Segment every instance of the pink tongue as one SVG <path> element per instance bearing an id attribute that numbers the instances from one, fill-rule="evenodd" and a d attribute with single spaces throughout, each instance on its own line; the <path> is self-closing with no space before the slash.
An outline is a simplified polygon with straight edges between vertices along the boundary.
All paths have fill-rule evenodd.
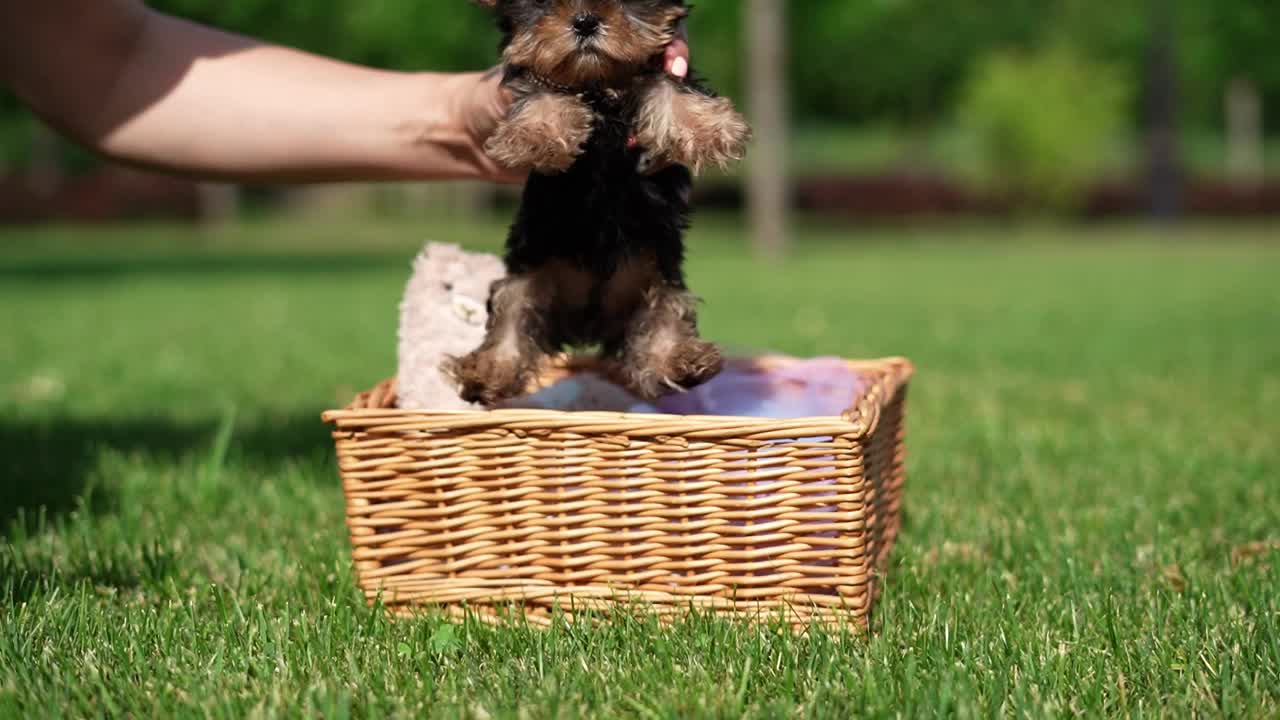
<path id="1" fill-rule="evenodd" d="M 632 148 L 636 147 L 638 143 L 636 136 L 630 135 L 627 141 L 627 147 Z"/>

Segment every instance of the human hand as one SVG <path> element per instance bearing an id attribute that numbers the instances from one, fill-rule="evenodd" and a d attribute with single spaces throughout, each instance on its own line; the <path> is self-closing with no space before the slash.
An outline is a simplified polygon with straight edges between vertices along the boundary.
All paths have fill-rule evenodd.
<path id="1" fill-rule="evenodd" d="M 687 26 L 685 21 L 681 19 L 674 38 L 663 53 L 663 65 L 665 72 L 674 78 L 682 82 L 686 80 L 689 74 L 691 53 L 688 38 Z M 652 175 L 671 167 L 671 162 L 652 162 L 646 157 L 641 163 L 641 174 Z M 637 140 L 633 135 L 628 142 L 629 147 L 634 147 L 638 144 Z"/>
<path id="2" fill-rule="evenodd" d="M 464 140 L 461 152 L 468 163 L 474 166 L 476 178 L 502 184 L 516 184 L 524 182 L 528 176 L 528 171 L 511 169 L 493 160 L 484 149 L 485 144 L 509 112 L 514 99 L 510 91 L 503 86 L 501 68 L 496 68 L 484 73 L 463 73 L 454 76 L 455 86 L 453 108 L 454 122 L 462 132 Z"/>
<path id="3" fill-rule="evenodd" d="M 689 71 L 690 49 L 688 40 L 687 27 L 683 19 L 679 24 L 675 38 L 667 47 L 664 54 L 664 68 L 668 74 L 681 80 L 686 79 Z"/>

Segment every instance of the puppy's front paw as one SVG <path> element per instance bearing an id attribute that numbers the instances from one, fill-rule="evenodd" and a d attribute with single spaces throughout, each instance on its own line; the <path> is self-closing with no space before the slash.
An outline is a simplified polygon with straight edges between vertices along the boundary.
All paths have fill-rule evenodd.
<path id="1" fill-rule="evenodd" d="M 686 95 L 682 115 L 684 122 L 681 133 L 681 142 L 676 145 L 680 151 L 677 161 L 697 170 L 712 165 L 723 168 L 744 158 L 751 135 L 751 130 L 744 117 L 736 111 L 730 101 L 724 98 L 713 98 L 697 95 Z"/>
<path id="2" fill-rule="evenodd" d="M 744 157 L 751 134 L 750 127 L 728 99 L 710 97 L 706 95 L 681 89 L 666 81 L 660 81 L 647 88 L 637 116 L 635 131 L 637 144 L 645 149 L 637 168 L 643 175 L 667 164 L 686 165 L 696 173 L 709 164 L 723 167 Z"/>
<path id="3" fill-rule="evenodd" d="M 443 368 L 445 375 L 456 385 L 460 398 L 466 402 L 491 407 L 497 404 L 520 396 L 526 393 L 533 379 L 531 372 L 515 357 L 500 357 L 498 353 L 485 349 L 481 349 L 464 357 L 448 359 Z"/>
<path id="4" fill-rule="evenodd" d="M 486 153 L 497 162 L 514 169 L 531 169 L 543 172 L 562 172 L 568 170 L 582 153 L 594 127 L 595 117 L 589 107 L 576 98 L 559 95 L 537 95 L 520 102 L 509 119 L 501 125 L 485 145 Z"/>

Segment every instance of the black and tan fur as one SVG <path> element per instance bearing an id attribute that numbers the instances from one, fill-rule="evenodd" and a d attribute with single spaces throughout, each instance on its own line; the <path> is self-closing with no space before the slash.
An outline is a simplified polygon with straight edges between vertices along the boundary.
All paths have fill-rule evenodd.
<path id="1" fill-rule="evenodd" d="M 482 0 L 495 10 L 502 33 L 503 77 L 515 98 L 512 110 L 485 148 L 490 155 L 507 166 L 532 170 L 505 252 L 508 276 L 492 288 L 487 337 L 479 349 L 447 366 L 464 400 L 492 404 L 523 394 L 546 358 L 567 346 L 598 346 L 605 355 L 620 360 L 621 376 L 632 391 L 647 399 L 696 386 L 717 375 L 723 364 L 719 349 L 698 337 L 695 299 L 686 286 L 682 269 L 693 172 L 709 164 L 723 165 L 743 155 L 750 131 L 731 103 L 696 82 L 674 79 L 662 70 L 660 57 L 689 10 L 682 0 Z"/>

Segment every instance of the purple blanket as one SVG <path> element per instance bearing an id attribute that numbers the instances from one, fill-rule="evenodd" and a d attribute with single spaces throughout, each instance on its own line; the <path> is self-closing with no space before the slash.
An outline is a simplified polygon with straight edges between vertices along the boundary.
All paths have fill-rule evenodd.
<path id="1" fill-rule="evenodd" d="M 686 393 L 670 396 L 657 403 L 656 410 L 664 414 L 730 416 L 785 419 L 817 416 L 836 416 L 847 410 L 866 389 L 867 379 L 838 358 L 818 358 L 788 363 L 779 368 L 759 369 L 743 369 L 731 367 L 710 382 Z"/>

